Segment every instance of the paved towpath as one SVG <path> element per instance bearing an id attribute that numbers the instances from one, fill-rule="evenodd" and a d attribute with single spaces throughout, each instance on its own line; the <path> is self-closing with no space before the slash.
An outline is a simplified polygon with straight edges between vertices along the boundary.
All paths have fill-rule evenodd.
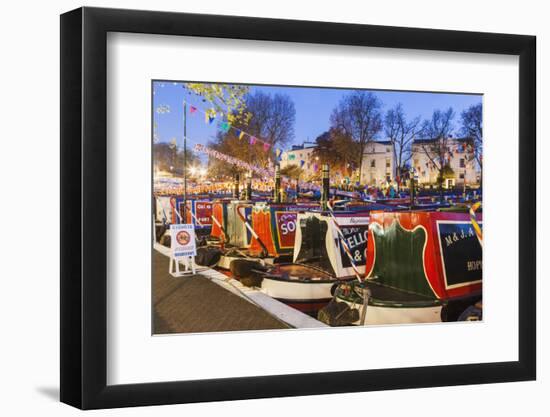
<path id="1" fill-rule="evenodd" d="M 285 329 L 291 327 L 260 308 L 199 274 L 193 276 L 174 278 L 168 272 L 169 258 L 154 249 L 153 254 L 153 318 L 154 334 L 212 332 L 243 330 Z"/>

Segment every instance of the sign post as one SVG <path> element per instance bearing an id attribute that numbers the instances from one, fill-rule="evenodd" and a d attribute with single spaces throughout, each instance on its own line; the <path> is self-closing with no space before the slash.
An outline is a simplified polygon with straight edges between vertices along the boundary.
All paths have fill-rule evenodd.
<path id="1" fill-rule="evenodd" d="M 169 272 L 172 276 L 177 277 L 196 273 L 194 259 L 196 255 L 196 247 L 195 232 L 193 224 L 173 224 L 170 226 L 171 242 L 171 247 Z M 184 268 L 183 272 L 180 270 L 180 261 L 183 262 Z"/>

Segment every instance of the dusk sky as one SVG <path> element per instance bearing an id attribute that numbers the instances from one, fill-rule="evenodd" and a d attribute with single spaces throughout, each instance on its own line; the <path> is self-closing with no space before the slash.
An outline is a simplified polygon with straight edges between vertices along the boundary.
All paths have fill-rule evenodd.
<path id="1" fill-rule="evenodd" d="M 262 91 L 269 94 L 279 93 L 288 95 L 294 103 L 296 111 L 295 134 L 293 144 L 301 144 L 305 141 L 313 141 L 329 128 L 331 111 L 337 106 L 342 97 L 353 90 L 344 89 L 300 87 L 252 86 L 249 92 Z M 154 119 L 157 124 L 157 137 L 160 142 L 168 142 L 175 137 L 179 147 L 183 146 L 183 100 L 201 110 L 206 110 L 209 104 L 193 93 L 189 94 L 181 82 L 173 82 L 163 81 L 153 83 L 153 101 Z M 380 98 L 383 104 L 382 113 L 401 102 L 408 119 L 419 116 L 423 119 L 430 118 L 433 111 L 437 109 L 446 109 L 452 106 L 456 113 L 454 128 L 458 128 L 461 112 L 470 106 L 480 103 L 482 99 L 481 95 L 387 91 L 370 90 Z M 209 125 L 205 123 L 203 114 L 198 112 L 190 116 L 188 111 L 187 129 L 188 145 L 190 149 L 197 143 L 206 144 L 214 138 L 218 128 L 216 123 Z M 160 113 L 156 111 L 161 106 L 168 106 L 169 112 Z M 386 139 L 382 131 L 378 140 Z"/>

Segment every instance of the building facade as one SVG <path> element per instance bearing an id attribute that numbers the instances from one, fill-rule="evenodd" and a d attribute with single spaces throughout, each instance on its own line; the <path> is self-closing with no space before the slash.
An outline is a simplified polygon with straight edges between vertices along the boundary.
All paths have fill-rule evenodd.
<path id="1" fill-rule="evenodd" d="M 283 152 L 281 155 L 280 168 L 283 169 L 288 166 L 295 165 L 302 168 L 304 175 L 304 179 L 315 175 L 320 172 L 321 168 L 318 158 L 313 154 L 316 147 L 314 143 L 305 142 L 301 145 L 293 145 L 291 149 Z"/>
<path id="2" fill-rule="evenodd" d="M 445 149 L 444 151 L 446 163 L 451 168 L 445 173 L 443 186 L 447 188 L 467 185 L 472 186 L 479 186 L 481 173 L 478 165 L 473 155 L 473 151 L 471 147 L 471 140 L 468 138 L 448 138 L 445 142 Z M 438 152 L 432 152 L 437 146 L 437 140 L 427 139 L 415 139 L 412 144 L 412 152 L 411 165 L 416 170 L 419 184 L 427 185 L 430 184 L 436 185 L 438 181 L 439 170 L 435 166 L 431 159 L 436 160 L 439 165 Z"/>
<path id="3" fill-rule="evenodd" d="M 368 143 L 364 151 L 361 170 L 361 182 L 363 185 L 378 186 L 385 184 L 385 183 L 394 179 L 395 165 L 395 159 L 393 149 L 393 144 L 389 141 L 376 141 Z"/>

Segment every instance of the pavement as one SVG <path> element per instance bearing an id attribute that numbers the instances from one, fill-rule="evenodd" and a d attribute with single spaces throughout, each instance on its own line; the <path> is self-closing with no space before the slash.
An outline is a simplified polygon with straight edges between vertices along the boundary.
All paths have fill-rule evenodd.
<path id="1" fill-rule="evenodd" d="M 286 329 L 291 327 L 245 299 L 225 289 L 208 278 L 199 274 L 175 278 L 168 273 L 169 258 L 154 249 L 153 254 L 153 334 L 217 332 L 252 330 Z"/>

